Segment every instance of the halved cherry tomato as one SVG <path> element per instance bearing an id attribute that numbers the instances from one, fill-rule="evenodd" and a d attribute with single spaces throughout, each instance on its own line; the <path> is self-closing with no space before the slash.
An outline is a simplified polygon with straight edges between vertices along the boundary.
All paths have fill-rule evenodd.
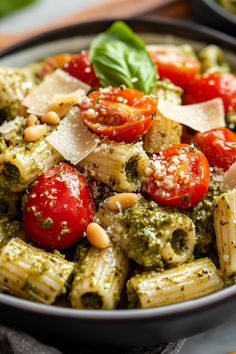
<path id="1" fill-rule="evenodd" d="M 42 174 L 31 187 L 27 195 L 23 210 L 23 227 L 26 234 L 30 240 L 34 241 L 46 249 L 63 249 L 75 243 L 83 234 L 87 226 L 93 219 L 95 213 L 93 201 L 88 191 L 85 178 L 72 167 L 65 163 L 61 164 Z"/>
<path id="2" fill-rule="evenodd" d="M 200 65 L 199 61 L 195 58 L 184 54 L 177 50 L 170 48 L 160 48 L 148 50 L 150 55 L 157 68 L 160 78 L 168 78 L 176 85 L 184 88 L 200 71 Z"/>
<path id="3" fill-rule="evenodd" d="M 211 167 L 212 166 L 216 166 L 223 169 L 226 172 L 232 164 L 236 161 L 236 134 L 230 130 L 226 128 L 217 128 L 211 130 L 196 134 L 193 139 L 193 142 L 202 150 L 206 157 Z"/>
<path id="4" fill-rule="evenodd" d="M 236 76 L 230 73 L 210 73 L 208 74 L 204 74 L 195 78 L 185 89 L 183 100 L 184 104 L 190 104 L 197 103 L 209 100 L 218 97 L 222 99 L 224 104 L 225 112 L 236 112 Z"/>
<path id="5" fill-rule="evenodd" d="M 72 76 L 84 82 L 93 87 L 97 86 L 99 85 L 99 81 L 94 72 L 92 63 L 90 62 L 87 51 L 83 50 L 80 54 L 76 55 L 71 61 L 65 64 L 63 69 Z"/>
<path id="6" fill-rule="evenodd" d="M 97 134 L 115 141 L 119 141 L 132 142 L 138 139 L 138 137 L 144 135 L 150 126 L 152 116 L 156 110 L 156 102 L 151 96 L 145 96 L 138 90 L 129 88 L 113 87 L 107 87 L 107 88 L 92 92 L 88 96 L 81 104 L 81 117 L 90 129 Z"/>
<path id="7" fill-rule="evenodd" d="M 181 208 L 187 208 L 199 202 L 208 190 L 210 179 L 210 174 L 209 165 L 203 153 L 194 147 L 186 144 L 178 144 L 162 151 L 150 163 L 146 170 L 146 187 L 148 192 L 156 202 L 162 205 Z"/>
<path id="8" fill-rule="evenodd" d="M 74 55 L 65 53 L 66 54 L 59 54 L 45 59 L 43 62 L 42 66 L 37 74 L 36 74 L 39 79 L 42 79 L 47 75 L 51 73 L 55 70 L 62 67 L 74 57 L 72 56 Z"/>

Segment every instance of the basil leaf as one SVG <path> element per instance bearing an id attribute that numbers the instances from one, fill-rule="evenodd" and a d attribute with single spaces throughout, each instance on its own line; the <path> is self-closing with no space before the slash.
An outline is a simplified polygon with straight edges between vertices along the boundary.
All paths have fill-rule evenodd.
<path id="1" fill-rule="evenodd" d="M 31 5 L 30 4 L 35 2 L 37 0 L 8 0 L 2 1 L 0 0 L 0 16 L 3 16 L 15 11 L 25 6 Z"/>
<path id="2" fill-rule="evenodd" d="M 98 35 L 92 43 L 90 51 L 90 59 L 92 63 L 96 74 L 99 78 L 100 82 L 103 87 L 110 86 L 118 86 L 123 84 L 131 88 L 135 88 L 142 91 L 146 94 L 150 93 L 157 80 L 157 74 L 156 69 L 147 52 L 143 41 L 124 23 L 120 21 L 117 21 L 104 33 Z"/>

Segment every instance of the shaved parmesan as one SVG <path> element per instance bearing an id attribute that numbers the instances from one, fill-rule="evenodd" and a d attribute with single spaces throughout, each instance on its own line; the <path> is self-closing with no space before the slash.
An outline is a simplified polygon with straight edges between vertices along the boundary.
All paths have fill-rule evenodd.
<path id="1" fill-rule="evenodd" d="M 232 190 L 236 188 L 236 162 L 228 169 L 229 170 L 225 172 L 223 180 L 223 189 L 226 190 Z"/>
<path id="2" fill-rule="evenodd" d="M 203 132 L 214 128 L 221 127 L 225 126 L 224 112 L 224 108 L 222 100 L 223 99 L 218 98 L 196 104 L 182 106 L 176 105 L 167 101 L 162 100 L 158 101 L 157 107 L 160 114 L 166 118 L 185 125 L 197 131 Z"/>
<path id="3" fill-rule="evenodd" d="M 3 134 L 7 134 L 14 130 L 15 130 L 19 128 L 23 125 L 24 121 L 24 118 L 20 116 L 17 116 L 14 120 L 10 121 L 5 121 L 0 127 L 0 133 Z"/>
<path id="4" fill-rule="evenodd" d="M 98 141 L 95 134 L 91 133 L 83 122 L 80 117 L 80 112 L 79 108 L 75 107 L 70 110 L 68 114 L 61 122 L 57 129 L 47 136 L 46 140 L 63 156 L 65 160 L 70 161 L 74 165 L 76 165 L 96 148 Z"/>
<path id="5" fill-rule="evenodd" d="M 51 74 L 52 75 L 47 75 L 42 83 L 35 87 L 27 97 L 23 100 L 22 104 L 28 108 L 27 110 L 29 114 L 30 113 L 35 114 L 41 116 L 45 114 L 49 111 L 51 103 L 55 97 L 55 96 L 60 95 L 64 96 L 69 95 L 74 92 L 79 90 L 83 90 L 84 94 L 89 91 L 90 88 L 91 87 L 79 80 L 71 76 L 62 70 L 58 69 Z"/>

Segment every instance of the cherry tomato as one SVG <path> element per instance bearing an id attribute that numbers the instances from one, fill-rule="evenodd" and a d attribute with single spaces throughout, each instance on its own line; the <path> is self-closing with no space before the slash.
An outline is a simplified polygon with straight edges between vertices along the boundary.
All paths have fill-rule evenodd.
<path id="1" fill-rule="evenodd" d="M 176 85 L 184 88 L 200 71 L 200 63 L 196 58 L 186 55 L 178 50 L 166 48 L 157 48 L 149 51 L 151 57 L 157 68 L 160 78 L 168 78 Z"/>
<path id="2" fill-rule="evenodd" d="M 162 205 L 166 206 L 183 208 L 187 208 L 199 202 L 208 190 L 210 179 L 210 174 L 209 165 L 203 153 L 194 147 L 186 144 L 178 144 L 162 151 L 150 163 L 146 170 L 146 187 L 148 192 L 155 201 Z"/>
<path id="3" fill-rule="evenodd" d="M 189 127 L 183 125 L 182 128 L 181 143 L 187 144 L 191 144 L 192 143 L 192 139 L 194 135 L 197 132 Z"/>
<path id="4" fill-rule="evenodd" d="M 30 240 L 34 241 L 46 249 L 63 249 L 75 243 L 83 234 L 87 226 L 93 219 L 95 213 L 93 201 L 88 191 L 85 178 L 81 175 L 72 167 L 65 163 L 61 163 L 39 177 L 29 190 L 26 199 L 23 210 L 23 227 L 26 234 Z"/>
<path id="5" fill-rule="evenodd" d="M 204 74 L 194 79 L 185 89 L 183 100 L 184 104 L 188 104 L 197 103 L 209 100 L 218 97 L 222 99 L 226 113 L 231 111 L 236 112 L 236 76 L 230 73 L 211 73 L 207 74 Z"/>
<path id="6" fill-rule="evenodd" d="M 58 68 L 62 68 L 65 64 L 66 63 L 70 61 L 73 57 L 73 55 L 69 54 L 59 54 L 45 59 L 43 62 L 42 66 L 38 73 L 36 74 L 39 79 L 42 79 L 47 75 L 51 73 Z"/>
<path id="7" fill-rule="evenodd" d="M 206 157 L 211 167 L 212 166 L 216 166 L 223 169 L 226 172 L 232 164 L 236 161 L 236 134 L 230 130 L 226 128 L 217 128 L 211 130 L 196 134 L 193 139 L 193 142 L 202 150 Z"/>
<path id="8" fill-rule="evenodd" d="M 99 85 L 99 81 L 94 72 L 92 63 L 90 62 L 87 51 L 84 50 L 79 54 L 73 57 L 71 61 L 65 64 L 63 69 L 72 76 L 84 82 L 93 87 L 97 86 Z"/>
<path id="9" fill-rule="evenodd" d="M 151 123 L 151 119 L 156 110 L 156 102 L 151 96 L 145 96 L 138 90 L 129 88 L 113 87 L 109 87 L 104 89 L 100 89 L 89 94 L 87 98 L 81 103 L 81 117 L 90 129 L 97 134 L 115 141 L 133 142 L 146 133 Z"/>

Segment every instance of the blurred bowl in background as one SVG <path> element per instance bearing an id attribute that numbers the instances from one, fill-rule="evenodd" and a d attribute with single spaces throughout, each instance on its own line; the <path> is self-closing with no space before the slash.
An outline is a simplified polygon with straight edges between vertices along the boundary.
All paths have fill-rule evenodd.
<path id="1" fill-rule="evenodd" d="M 194 15 L 199 22 L 208 26 L 218 29 L 235 37 L 236 33 L 236 15 L 232 14 L 228 11 L 223 8 L 216 0 L 190 0 L 192 7 Z"/>

